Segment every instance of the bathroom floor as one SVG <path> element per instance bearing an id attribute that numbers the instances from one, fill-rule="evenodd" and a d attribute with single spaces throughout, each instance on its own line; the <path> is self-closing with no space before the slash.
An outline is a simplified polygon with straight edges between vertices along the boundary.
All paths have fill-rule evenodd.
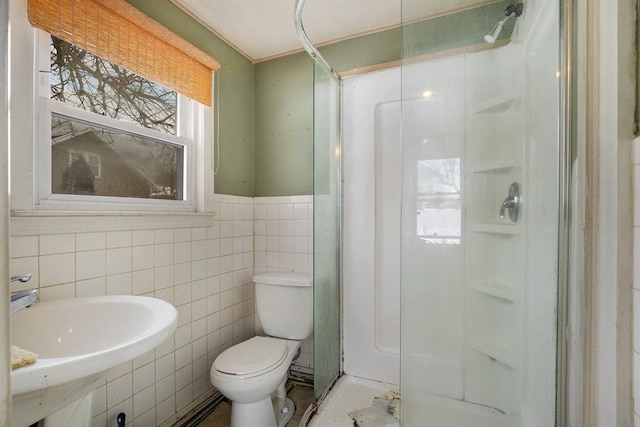
<path id="1" fill-rule="evenodd" d="M 287 427 L 298 427 L 301 421 L 303 415 L 307 408 L 314 400 L 313 387 L 295 382 L 288 382 L 287 395 L 295 404 L 296 409 L 294 415 L 287 425 Z M 230 427 L 231 405 L 229 401 L 225 401 L 217 406 L 215 410 L 205 419 L 197 427 Z"/>
<path id="2" fill-rule="evenodd" d="M 318 412 L 310 421 L 309 426 L 314 427 L 354 427 L 354 421 L 348 414 L 353 411 L 370 407 L 375 397 L 384 395 L 393 391 L 397 391 L 397 387 L 383 383 L 345 375 L 339 378 L 332 390 L 321 405 Z"/>

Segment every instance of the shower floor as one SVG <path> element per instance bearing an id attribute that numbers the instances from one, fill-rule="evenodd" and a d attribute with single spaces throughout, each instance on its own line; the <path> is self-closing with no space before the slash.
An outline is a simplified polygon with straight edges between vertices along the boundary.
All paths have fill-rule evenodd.
<path id="1" fill-rule="evenodd" d="M 517 427 L 515 423 L 505 414 L 493 408 L 425 393 L 413 393 L 411 397 L 404 399 L 401 405 L 402 426 L 439 427 Z"/>
<path id="2" fill-rule="evenodd" d="M 517 424 L 512 422 L 508 416 L 501 412 L 492 408 L 428 394 L 412 394 L 411 398 L 405 398 L 401 405 L 401 425 L 409 427 L 443 427 L 512 427 Z M 349 417 L 348 413 L 371 406 L 374 398 L 393 391 L 397 391 L 398 387 L 383 383 L 350 376 L 343 376 L 338 381 L 320 407 L 317 413 L 307 425 L 311 427 L 354 427 L 354 421 Z"/>
<path id="3" fill-rule="evenodd" d="M 317 413 L 310 421 L 307 425 L 310 427 L 354 427 L 354 421 L 349 417 L 348 413 L 371 406 L 374 398 L 383 395 L 392 391 L 397 391 L 398 387 L 383 383 L 345 375 L 338 379 L 334 387 L 321 405 Z"/>

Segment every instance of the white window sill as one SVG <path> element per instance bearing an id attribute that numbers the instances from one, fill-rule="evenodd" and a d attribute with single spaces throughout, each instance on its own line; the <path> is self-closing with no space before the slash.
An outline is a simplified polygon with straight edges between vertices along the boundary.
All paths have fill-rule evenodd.
<path id="1" fill-rule="evenodd" d="M 92 212 L 46 211 L 12 211 L 10 222 L 12 236 L 43 234 L 53 234 L 87 232 L 133 230 L 196 227 L 208 227 L 213 225 L 217 212 L 183 212 L 110 212 L 106 211 Z"/>

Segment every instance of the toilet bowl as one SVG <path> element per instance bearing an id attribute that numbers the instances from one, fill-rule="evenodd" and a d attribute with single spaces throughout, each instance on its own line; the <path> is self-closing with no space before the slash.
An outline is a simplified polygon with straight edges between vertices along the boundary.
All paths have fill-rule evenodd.
<path id="1" fill-rule="evenodd" d="M 290 365 L 300 346 L 299 341 L 267 337 L 255 337 L 229 349 L 231 353 L 222 353 L 213 364 L 210 375 L 212 384 L 225 396 L 232 401 L 232 416 L 231 423 L 232 427 L 254 426 L 259 427 L 280 427 L 285 425 L 295 411 L 293 402 L 286 398 L 285 384 L 288 377 L 288 372 Z M 246 351 L 245 355 L 264 355 L 266 360 L 263 364 L 236 358 L 240 353 Z"/>
<path id="2" fill-rule="evenodd" d="M 288 377 L 289 368 L 299 349 L 302 341 L 310 335 L 312 330 L 312 273 L 279 272 L 258 274 L 253 277 L 256 288 L 256 310 L 264 330 L 269 336 L 257 336 L 227 349 L 216 358 L 211 368 L 210 375 L 211 384 L 232 402 L 231 427 L 284 427 L 295 411 L 293 402 L 286 397 L 285 383 Z"/>

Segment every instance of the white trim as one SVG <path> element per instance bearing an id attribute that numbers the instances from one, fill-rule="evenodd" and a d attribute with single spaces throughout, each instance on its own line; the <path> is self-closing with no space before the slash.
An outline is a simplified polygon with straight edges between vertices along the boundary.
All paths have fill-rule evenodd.
<path id="1" fill-rule="evenodd" d="M 200 132 L 194 136 L 194 141 L 197 149 L 202 149 L 196 153 L 202 175 L 202 182 L 197 182 L 196 186 L 197 190 L 197 196 L 201 197 L 200 204 L 197 204 L 197 210 L 207 212 L 213 209 L 215 187 L 214 183 L 215 179 L 214 167 L 215 161 L 213 154 L 216 145 L 220 141 L 216 141 L 214 135 L 216 136 L 214 114 L 218 114 L 214 109 L 218 103 L 213 102 L 211 108 L 198 103 L 200 114 L 199 118 L 202 122 L 198 128 Z M 216 86 L 215 72 L 211 74 L 212 84 L 212 91 L 211 96 L 214 101 L 216 98 Z"/>
<path id="2" fill-rule="evenodd" d="M 143 127 L 135 123 L 116 119 L 76 108 L 55 100 L 48 99 L 44 99 L 44 104 L 47 104 L 46 111 L 67 117 L 73 120 L 132 135 L 138 135 L 150 139 L 159 140 L 172 145 L 179 146 L 191 145 L 192 141 L 187 137 L 178 136 Z M 46 133 L 50 135 L 50 130 Z"/>
<path id="3" fill-rule="evenodd" d="M 50 34 L 40 30 L 35 30 L 35 48 L 34 46 L 35 52 L 37 72 L 37 90 L 36 94 L 41 98 L 50 98 L 51 87 L 50 82 L 50 55 Z"/>
<path id="4" fill-rule="evenodd" d="M 148 210 L 152 207 L 159 210 L 168 211 L 195 211 L 194 194 L 194 156 L 193 143 L 190 139 L 176 136 L 141 127 L 133 123 L 118 120 L 75 108 L 53 100 L 41 98 L 38 110 L 38 121 L 39 125 L 37 143 L 34 150 L 36 154 L 38 167 L 36 172 L 38 187 L 38 198 L 35 202 L 37 210 L 89 211 L 94 210 Z M 51 188 L 51 113 L 67 117 L 71 120 L 132 135 L 136 135 L 178 147 L 183 148 L 184 162 L 183 168 L 188 172 L 184 175 L 183 189 L 185 199 L 174 201 L 119 197 L 89 196 L 54 194 Z"/>
<path id="5" fill-rule="evenodd" d="M 0 311 L 0 321 L 5 325 L 0 333 L 0 345 L 5 349 L 9 348 L 10 342 L 10 325 L 9 300 L 10 287 L 8 278 L 10 274 L 9 259 L 9 240 L 10 235 L 9 220 L 9 201 L 7 168 L 9 163 L 8 159 L 9 123 L 8 93 L 10 93 L 9 80 L 10 71 L 8 65 L 9 57 L 6 53 L 12 51 L 9 44 L 9 16 L 9 3 L 3 0 L 0 4 L 0 49 L 3 53 L 0 57 L 0 76 L 2 76 L 0 83 L 0 166 L 2 172 L 0 176 L 0 274 L 2 278 L 0 282 L 0 303 L 2 307 Z M 9 415 L 11 406 L 11 396 L 9 384 L 10 380 L 10 367 L 8 351 L 1 358 L 1 365 L 0 382 L 4 385 L 0 392 L 0 425 L 11 425 L 12 421 Z"/>
<path id="6" fill-rule="evenodd" d="M 631 345 L 633 324 L 632 308 L 632 217 L 631 148 L 635 94 L 634 36 L 636 11 L 634 2 L 613 2 L 606 0 L 586 2 L 588 17 L 587 28 L 582 30 L 587 38 L 587 86 L 586 90 L 587 120 L 577 124 L 586 128 L 587 162 L 587 174 L 589 181 L 587 206 L 588 210 L 585 308 L 588 322 L 585 375 L 584 426 L 633 426 L 633 366 Z"/>
<path id="7" fill-rule="evenodd" d="M 11 218 L 11 236 L 18 236 L 69 233 L 118 231 L 125 230 L 160 229 L 169 228 L 202 227 L 208 227 L 213 226 L 216 217 L 216 213 L 173 213 L 143 212 L 139 213 L 131 212 L 90 212 L 82 213 L 76 212 L 63 211 L 59 212 L 49 212 L 41 214 L 14 212 Z"/>

